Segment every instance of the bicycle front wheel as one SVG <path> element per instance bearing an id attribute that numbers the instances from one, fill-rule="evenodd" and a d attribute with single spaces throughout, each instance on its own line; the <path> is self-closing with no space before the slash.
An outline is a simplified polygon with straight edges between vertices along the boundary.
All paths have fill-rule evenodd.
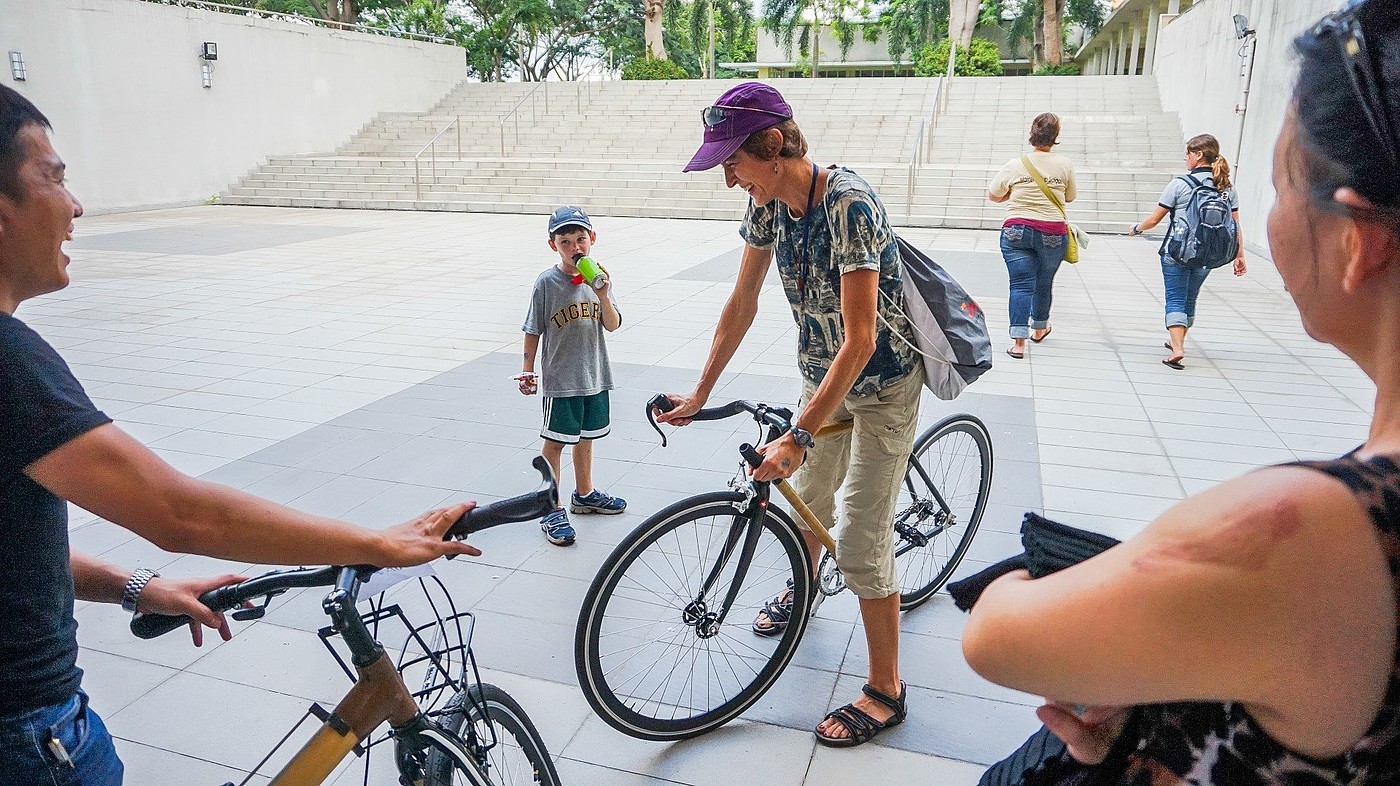
<path id="1" fill-rule="evenodd" d="M 609 726 L 636 738 L 661 741 L 685 739 L 713 730 L 741 714 L 771 687 L 790 660 L 805 629 L 813 590 L 808 554 L 798 530 L 784 511 L 769 505 L 754 519 L 741 514 L 746 497 L 736 492 L 717 492 L 689 498 L 657 513 L 630 534 L 604 562 L 585 597 L 576 632 L 576 659 L 580 685 L 592 708 Z M 765 602 L 782 592 L 790 579 L 795 609 L 784 631 L 771 637 L 758 635 L 750 628 Z M 746 565 L 742 555 L 752 549 Z"/>
<path id="2" fill-rule="evenodd" d="M 991 441 L 984 423 L 970 415 L 953 415 L 939 422 L 916 440 L 896 508 L 895 527 L 896 564 L 900 582 L 900 610 L 910 610 L 924 603 L 948 581 L 972 542 L 989 497 L 993 467 Z"/>
<path id="3" fill-rule="evenodd" d="M 469 687 L 452 700 L 440 723 L 459 737 L 478 758 L 484 753 L 486 774 L 492 786 L 512 786 L 528 784 L 559 786 L 559 778 L 545 745 L 534 725 L 519 704 L 501 688 L 487 683 L 480 683 Z M 428 757 L 426 786 L 449 786 L 474 783 L 460 773 L 446 756 L 434 750 Z"/>

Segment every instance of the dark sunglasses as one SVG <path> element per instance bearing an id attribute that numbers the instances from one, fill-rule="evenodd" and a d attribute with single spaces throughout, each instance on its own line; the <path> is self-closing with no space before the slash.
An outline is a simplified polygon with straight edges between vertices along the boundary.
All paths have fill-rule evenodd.
<path id="1" fill-rule="evenodd" d="M 701 110 L 702 121 L 706 127 L 712 128 L 732 117 L 731 113 L 736 111 L 755 112 L 766 114 L 780 118 L 787 119 L 789 115 L 774 111 L 750 107 L 718 105 L 713 105 Z"/>
<path id="2" fill-rule="evenodd" d="M 1334 35 L 1340 47 L 1352 91 L 1359 102 L 1362 112 L 1393 166 L 1400 165 L 1400 136 L 1396 135 L 1389 111 L 1383 82 L 1378 78 L 1376 64 L 1367 42 L 1359 17 L 1366 0 L 1353 0 L 1335 13 L 1321 20 L 1311 31 L 1312 36 Z"/>

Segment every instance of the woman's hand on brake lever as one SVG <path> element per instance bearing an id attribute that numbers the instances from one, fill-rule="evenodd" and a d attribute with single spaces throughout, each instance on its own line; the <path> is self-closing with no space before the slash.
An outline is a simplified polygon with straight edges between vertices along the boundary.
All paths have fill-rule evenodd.
<path id="1" fill-rule="evenodd" d="M 664 413 L 657 412 L 656 422 L 669 424 L 677 427 L 688 425 L 691 421 L 690 417 L 703 407 L 706 400 L 695 393 L 687 395 L 672 393 L 667 393 L 666 396 L 674 406 L 671 410 Z"/>
<path id="2" fill-rule="evenodd" d="M 410 521 L 382 531 L 384 553 L 379 562 L 378 567 L 407 567 L 429 562 L 442 556 L 453 555 L 479 556 L 482 551 L 462 541 L 443 539 L 448 530 L 468 511 L 475 507 L 476 503 L 472 501 L 429 511 Z"/>

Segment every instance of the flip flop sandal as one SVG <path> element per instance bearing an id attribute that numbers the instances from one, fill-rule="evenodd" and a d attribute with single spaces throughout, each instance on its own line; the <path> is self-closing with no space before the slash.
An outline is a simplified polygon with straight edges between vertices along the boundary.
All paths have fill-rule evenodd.
<path id="1" fill-rule="evenodd" d="M 907 687 L 902 680 L 900 696 L 896 698 L 883 693 L 866 684 L 862 688 L 862 693 L 893 711 L 894 715 L 882 723 L 851 703 L 843 706 L 827 714 L 823 720 L 834 719 L 848 731 L 850 737 L 832 737 L 824 735 L 820 731 L 814 732 L 819 743 L 831 747 L 853 747 L 869 741 L 883 731 L 904 722 L 907 716 Z"/>
<path id="2" fill-rule="evenodd" d="M 760 636 L 769 637 L 777 636 L 784 632 L 792 616 L 795 593 L 793 580 L 789 579 L 786 584 L 786 589 L 764 604 L 751 626 L 752 632 Z M 769 624 L 765 627 L 759 624 L 762 615 L 766 615 Z"/>
<path id="3" fill-rule="evenodd" d="M 1024 359 L 1024 352 L 1017 352 L 1012 348 L 1008 348 L 1005 353 L 1013 358 L 1018 359 Z"/>
<path id="4" fill-rule="evenodd" d="M 1169 358 L 1161 360 L 1163 364 L 1171 368 L 1178 370 L 1184 370 L 1185 368 L 1184 364 L 1179 360 L 1173 360 Z"/>
<path id="5" fill-rule="evenodd" d="M 1040 343 L 1050 336 L 1053 331 L 1053 326 L 1048 328 L 1044 334 L 1039 338 L 1030 337 L 1030 340 L 1035 343 Z"/>

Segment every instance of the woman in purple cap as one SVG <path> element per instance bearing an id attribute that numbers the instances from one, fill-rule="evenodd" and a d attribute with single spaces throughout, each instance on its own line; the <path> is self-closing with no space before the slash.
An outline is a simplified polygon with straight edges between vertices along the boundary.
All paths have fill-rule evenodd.
<path id="1" fill-rule="evenodd" d="M 703 406 L 753 322 L 766 273 L 775 259 L 798 329 L 798 364 L 803 380 L 801 408 L 792 431 L 759 449 L 766 460 L 752 473 L 759 481 L 791 477 L 796 490 L 822 521 L 835 520 L 835 492 L 843 484 L 845 519 L 839 528 L 837 561 L 847 584 L 859 598 L 869 653 L 869 680 L 856 700 L 828 714 L 816 729 L 818 741 L 833 746 L 857 746 L 906 718 L 905 689 L 898 669 L 899 595 L 891 522 L 899 488 L 915 434 L 923 372 L 913 349 L 913 333 L 898 305 L 902 301 L 899 254 L 885 209 L 866 181 L 848 169 L 821 169 L 807 157 L 807 145 L 782 95 L 767 85 L 750 81 L 728 91 L 703 112 L 704 142 L 684 171 L 723 167 L 726 185 L 746 190 L 751 200 L 740 233 L 746 243 L 734 290 L 722 312 L 708 360 L 693 393 L 669 396 L 677 407 L 658 419 L 681 426 Z M 752 628 L 757 635 L 772 636 L 783 631 L 792 613 L 792 590 L 782 590 L 759 611 Z M 810 435 L 831 421 L 853 421 L 853 429 L 815 443 Z M 814 567 L 819 561 L 821 544 L 808 532 L 806 538 Z"/>

